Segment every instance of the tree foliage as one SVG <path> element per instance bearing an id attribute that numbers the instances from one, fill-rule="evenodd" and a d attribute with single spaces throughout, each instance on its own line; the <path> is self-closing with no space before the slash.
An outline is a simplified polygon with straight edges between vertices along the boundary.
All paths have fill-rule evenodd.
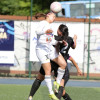
<path id="1" fill-rule="evenodd" d="M 30 16 L 31 8 L 31 0 L 0 0 L 0 15 L 11 15 L 26 16 Z M 37 13 L 45 13 L 49 11 L 50 4 L 55 1 L 73 1 L 71 0 L 33 0 L 32 13 L 34 15 Z"/>

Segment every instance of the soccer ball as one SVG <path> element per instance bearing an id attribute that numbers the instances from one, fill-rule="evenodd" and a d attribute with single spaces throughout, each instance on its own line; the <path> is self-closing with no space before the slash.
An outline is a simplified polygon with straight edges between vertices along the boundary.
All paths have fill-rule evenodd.
<path id="1" fill-rule="evenodd" d="M 62 7 L 60 3 L 58 2 L 53 2 L 52 4 L 51 2 L 50 9 L 51 11 L 55 13 L 57 13 L 61 11 L 62 9 Z"/>

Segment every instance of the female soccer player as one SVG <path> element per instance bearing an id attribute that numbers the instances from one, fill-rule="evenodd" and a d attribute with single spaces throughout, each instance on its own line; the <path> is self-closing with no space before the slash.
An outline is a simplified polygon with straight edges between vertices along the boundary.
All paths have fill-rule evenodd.
<path id="1" fill-rule="evenodd" d="M 66 61 L 69 60 L 73 63 L 77 70 L 78 74 L 78 75 L 82 75 L 82 73 L 79 68 L 77 64 L 74 59 L 70 56 L 69 56 L 68 52 L 71 46 L 72 49 L 75 49 L 76 47 L 76 41 L 77 37 L 75 34 L 73 39 L 70 37 L 69 36 L 67 40 L 66 40 L 68 44 L 67 46 L 62 45 L 60 48 L 61 53 Z M 68 67 L 66 67 L 65 73 L 61 82 L 60 87 L 58 85 L 59 89 L 57 94 L 56 92 L 56 95 L 60 100 L 63 95 L 64 100 L 72 100 L 69 95 L 65 92 L 64 86 L 65 86 L 69 79 L 69 75 L 70 77 Z M 55 76 L 57 76 L 57 72 L 56 74 L 57 71 L 55 71 Z M 54 84 L 55 86 L 55 81 Z"/>
<path id="2" fill-rule="evenodd" d="M 79 75 L 83 75 L 82 74 L 75 61 L 71 56 L 69 58 L 68 52 L 70 47 L 72 47 L 74 49 L 76 46 L 76 41 L 77 37 L 75 35 L 73 40 L 71 37 L 68 37 L 67 41 L 68 45 L 68 46 L 65 51 L 64 53 L 63 52 L 64 49 L 62 47 L 61 51 L 62 50 L 63 57 L 64 56 L 65 60 L 67 59 L 71 60 L 77 69 Z M 64 77 L 63 75 L 63 80 L 61 82 L 61 87 L 60 85 L 58 93 L 56 93 L 57 97 L 60 99 L 61 97 L 62 95 L 65 100 L 71 100 L 70 96 L 66 93 L 64 89 L 63 89 L 66 83 L 68 82 L 69 78 L 69 72 L 68 68 L 66 68 L 65 73 Z M 41 67 L 40 71 L 36 79 L 33 84 L 31 89 L 29 97 L 30 96 L 32 98 L 34 94 L 35 94 L 39 87 L 41 83 L 44 79 L 44 75 L 45 75 L 43 68 Z M 52 70 L 51 68 L 52 72 L 54 69 L 54 75 L 56 78 L 57 74 L 57 70 L 59 66 L 55 63 L 51 61 L 51 66 Z M 65 52 L 65 57 L 64 54 Z M 33 99 L 28 99 L 31 100 Z"/>
<path id="3" fill-rule="evenodd" d="M 45 72 L 45 79 L 44 79 L 48 88 L 50 94 L 49 95 L 50 98 L 55 100 L 59 100 L 58 99 L 55 95 L 52 88 L 51 75 L 51 65 L 50 60 L 51 60 L 58 64 L 61 67 L 59 67 L 57 72 L 58 72 L 56 80 L 57 84 L 60 84 L 62 78 L 64 74 L 66 66 L 67 66 L 67 64 L 62 55 L 57 52 L 55 47 L 54 47 L 52 43 L 53 43 L 53 33 L 52 35 L 53 29 L 52 31 L 50 25 L 53 21 L 54 23 L 55 18 L 55 14 L 51 12 L 47 14 L 46 15 L 46 19 L 40 22 L 36 30 L 37 37 L 37 41 L 36 52 L 37 56 L 40 61 L 43 68 Z M 68 34 L 66 33 L 67 29 L 66 27 L 64 30 L 65 31 L 64 36 L 65 34 L 64 39 L 66 37 L 67 39 Z M 58 34 L 58 35 L 63 37 L 62 30 L 61 31 L 57 30 L 59 31 Z M 65 46 L 66 44 L 66 43 L 63 38 L 62 44 L 63 43 Z"/>

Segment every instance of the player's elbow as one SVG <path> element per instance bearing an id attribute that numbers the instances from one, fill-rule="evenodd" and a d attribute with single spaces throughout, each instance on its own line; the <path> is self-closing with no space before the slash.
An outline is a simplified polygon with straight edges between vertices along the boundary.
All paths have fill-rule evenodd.
<path id="1" fill-rule="evenodd" d="M 75 49 L 76 47 L 77 46 L 73 46 L 72 49 Z"/>
<path id="2" fill-rule="evenodd" d="M 75 43 L 72 47 L 72 49 L 75 49 L 76 48 L 76 44 Z"/>
<path id="3" fill-rule="evenodd" d="M 72 63 L 73 60 L 71 56 L 69 59 Z"/>

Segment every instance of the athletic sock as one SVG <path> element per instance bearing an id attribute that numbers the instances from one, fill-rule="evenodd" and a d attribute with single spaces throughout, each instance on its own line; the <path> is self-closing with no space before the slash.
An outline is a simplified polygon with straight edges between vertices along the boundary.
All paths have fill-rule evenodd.
<path id="1" fill-rule="evenodd" d="M 65 69 L 58 68 L 58 69 L 57 73 L 58 71 L 57 79 L 56 80 L 59 85 L 60 83 L 62 78 L 65 72 Z"/>
<path id="2" fill-rule="evenodd" d="M 72 100 L 68 94 L 66 92 L 65 95 L 63 97 L 64 100 Z"/>
<path id="3" fill-rule="evenodd" d="M 45 75 L 45 81 L 48 88 L 50 94 L 54 94 L 52 87 L 51 76 L 52 75 Z"/>
<path id="4" fill-rule="evenodd" d="M 30 95 L 28 96 L 32 96 L 33 98 L 33 96 L 36 92 L 40 86 L 41 82 L 41 80 L 37 79 L 36 78 L 31 88 Z"/>
<path id="5" fill-rule="evenodd" d="M 64 87 L 62 86 L 60 86 L 58 91 L 59 92 L 54 94 L 56 95 L 58 99 L 61 99 L 63 92 Z"/>

